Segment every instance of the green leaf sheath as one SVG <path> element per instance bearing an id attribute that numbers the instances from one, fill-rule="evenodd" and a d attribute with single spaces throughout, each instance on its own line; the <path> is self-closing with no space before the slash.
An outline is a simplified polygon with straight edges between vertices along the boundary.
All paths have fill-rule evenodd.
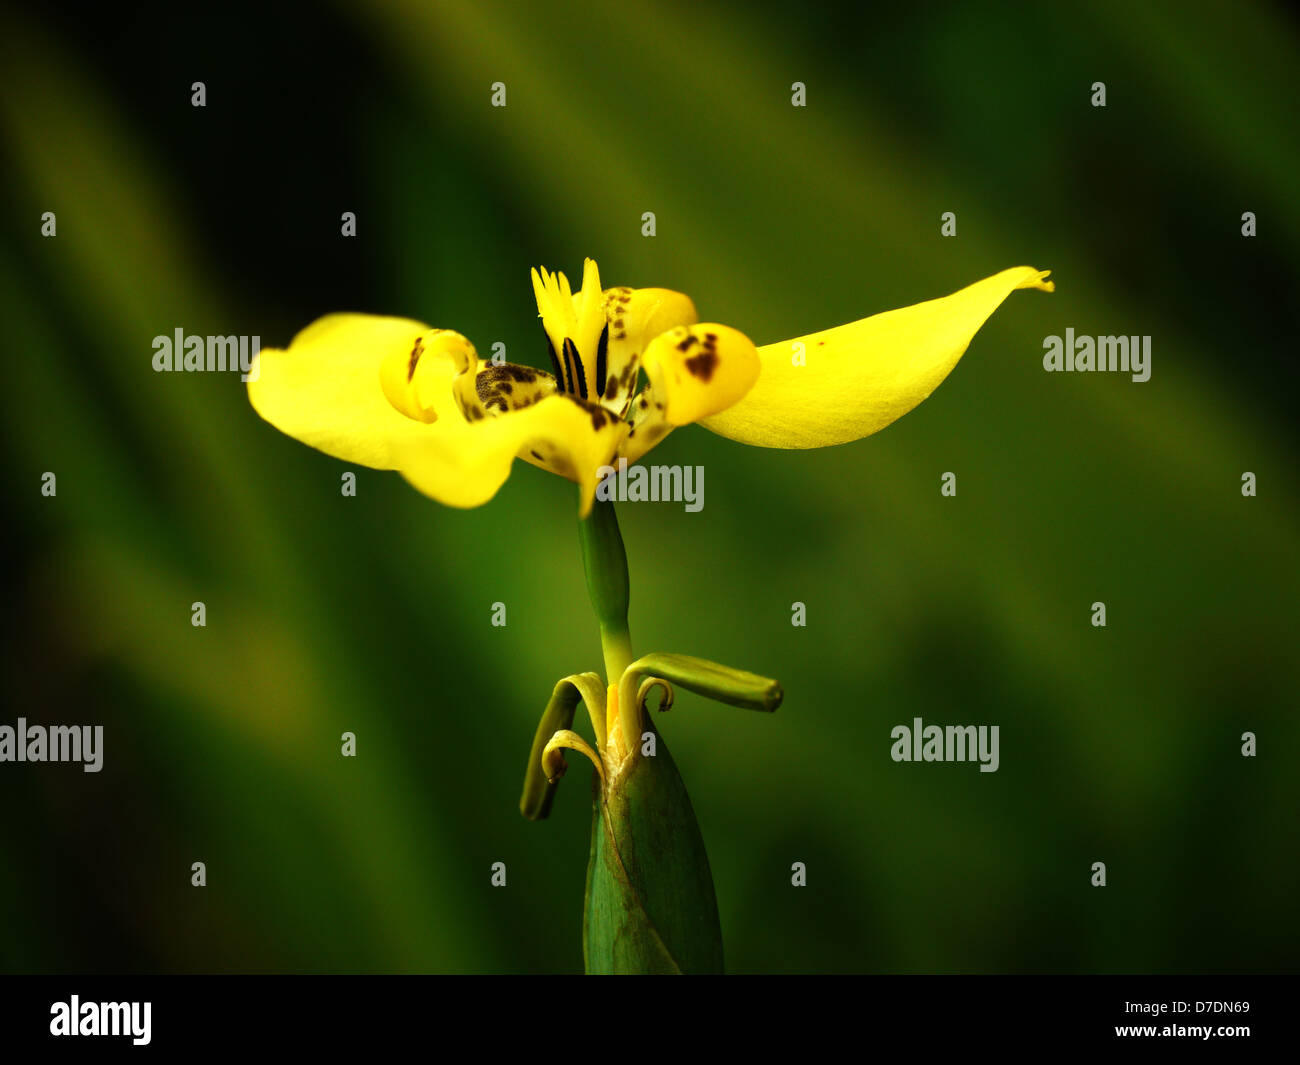
<path id="1" fill-rule="evenodd" d="M 625 773 L 615 781 L 604 801 L 596 785 L 584 925 L 584 959 L 588 974 L 657 974 L 722 973 L 723 965 L 722 938 L 714 888 L 705 847 L 686 789 L 662 737 L 656 737 L 655 756 L 633 755 Z"/>

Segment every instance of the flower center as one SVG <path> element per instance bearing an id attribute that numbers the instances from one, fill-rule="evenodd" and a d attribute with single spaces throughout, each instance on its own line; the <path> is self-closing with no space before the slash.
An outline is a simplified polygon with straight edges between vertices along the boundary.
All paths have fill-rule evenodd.
<path id="1" fill-rule="evenodd" d="M 585 262 L 582 288 L 576 295 L 572 292 L 568 279 L 562 272 L 551 273 L 544 268 L 532 270 L 532 279 L 539 312 L 548 341 L 548 354 L 559 390 L 582 400 L 600 402 L 603 397 L 608 369 L 609 329 L 597 264 L 588 258 Z"/>

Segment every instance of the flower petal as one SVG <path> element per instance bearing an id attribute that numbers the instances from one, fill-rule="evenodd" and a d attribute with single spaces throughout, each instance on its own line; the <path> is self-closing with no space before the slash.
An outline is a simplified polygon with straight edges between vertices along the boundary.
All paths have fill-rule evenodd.
<path id="1" fill-rule="evenodd" d="M 811 448 L 851 442 L 884 428 L 926 399 L 955 366 L 977 331 L 1012 291 L 1022 288 L 1055 289 L 1052 282 L 1044 280 L 1050 272 L 1018 266 L 978 282 L 947 297 L 880 314 L 805 337 L 759 348 L 763 372 L 754 388 L 735 405 L 701 421 L 707 429 L 743 443 L 777 448 Z"/>
<path id="2" fill-rule="evenodd" d="M 598 268 L 594 260 L 587 258 L 584 262 L 583 284 L 578 293 L 573 293 L 565 275 L 561 271 L 551 275 L 545 268 L 533 268 L 531 277 L 540 317 L 549 342 L 555 366 L 563 376 L 566 390 L 594 400 L 600 387 L 597 381 L 596 365 L 605 345 L 604 332 L 606 325 Z"/>
<path id="3" fill-rule="evenodd" d="M 508 363 L 495 364 L 489 361 L 479 361 L 476 374 L 472 378 L 472 388 L 468 387 L 470 381 L 457 378 L 455 389 L 462 413 L 467 421 L 475 421 L 485 417 L 525 408 L 556 392 L 558 387 L 554 377 L 544 371 Z"/>
<path id="4" fill-rule="evenodd" d="M 449 506 L 474 507 L 489 501 L 508 477 L 515 457 L 522 456 L 578 483 L 580 490 L 580 516 L 585 517 L 591 507 L 600 467 L 609 465 L 627 431 L 627 426 L 595 404 L 567 394 L 551 394 L 524 408 L 470 423 L 448 418 L 417 436 L 403 438 L 394 448 L 402 475 L 421 492 Z"/>
<path id="5" fill-rule="evenodd" d="M 640 357 L 651 341 L 668 329 L 698 323 L 698 316 L 693 302 L 682 293 L 660 288 L 637 289 L 620 287 L 604 290 L 603 305 L 606 323 L 606 357 L 597 360 L 596 377 L 597 399 L 609 410 L 623 415 L 637 386 Z"/>
<path id="6" fill-rule="evenodd" d="M 641 360 L 650 383 L 632 403 L 627 416 L 632 429 L 620 453 L 633 463 L 653 447 L 674 428 L 710 416 L 736 403 L 753 387 L 760 370 L 759 355 L 748 337 L 729 326 L 708 323 L 674 328 L 654 338 Z"/>
<path id="7" fill-rule="evenodd" d="M 479 364 L 473 345 L 462 335 L 450 330 L 434 329 L 416 339 L 409 355 L 400 348 L 386 355 L 380 366 L 379 381 L 385 396 L 394 407 L 407 416 L 422 422 L 430 423 L 438 420 L 440 408 L 443 415 L 447 413 L 447 395 L 465 380 L 472 382 L 473 376 L 464 377 Z"/>
<path id="8" fill-rule="evenodd" d="M 261 417 L 297 440 L 342 460 L 380 469 L 396 469 L 395 446 L 431 431 L 428 422 L 444 416 L 460 420 L 449 386 L 455 371 L 453 359 L 434 357 L 426 345 L 439 343 L 429 338 L 441 336 L 443 342 L 460 336 L 408 319 L 358 314 L 332 314 L 319 319 L 295 335 L 287 349 L 262 349 L 247 386 L 250 402 Z M 387 388 L 399 390 L 406 413 L 396 407 L 385 395 Z"/>

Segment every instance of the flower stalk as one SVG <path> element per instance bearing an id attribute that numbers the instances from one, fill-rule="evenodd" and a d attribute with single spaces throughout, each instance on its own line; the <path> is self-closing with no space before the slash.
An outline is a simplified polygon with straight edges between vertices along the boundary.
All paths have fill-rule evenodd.
<path id="1" fill-rule="evenodd" d="M 722 971 L 722 941 L 715 892 L 704 843 L 686 789 L 665 745 L 643 710 L 653 688 L 662 688 L 660 707 L 671 705 L 671 686 L 634 669 L 628 624 L 629 582 L 626 553 L 612 502 L 597 500 L 588 517 L 578 523 L 589 596 L 600 627 L 608 687 L 603 753 L 608 769 L 593 779 L 593 817 L 584 918 L 584 961 L 588 973 L 673 973 Z"/>
<path id="2" fill-rule="evenodd" d="M 612 501 L 595 500 L 588 517 L 579 521 L 579 536 L 589 597 L 599 625 L 608 683 L 615 683 L 631 661 L 631 643 L 628 622 L 630 587 L 626 552 Z"/>

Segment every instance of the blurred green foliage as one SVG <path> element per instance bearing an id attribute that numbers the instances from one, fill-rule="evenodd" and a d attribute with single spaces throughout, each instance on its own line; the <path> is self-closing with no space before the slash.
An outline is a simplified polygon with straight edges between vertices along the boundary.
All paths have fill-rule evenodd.
<path id="1" fill-rule="evenodd" d="M 597 257 L 607 284 L 672 286 L 762 344 L 947 293 L 1012 264 L 1052 268 L 1057 293 L 1013 295 L 931 400 L 875 438 L 819 452 L 749 450 L 694 427 L 673 434 L 653 461 L 706 466 L 706 506 L 625 505 L 635 649 L 689 652 L 781 678 L 788 699 L 772 718 L 725 710 L 684 693 L 663 723 L 710 847 L 732 971 L 1193 971 L 1294 969 L 1300 943 L 1295 631 L 1298 545 L 1293 327 L 1300 239 L 1297 25 L 1272 5 L 1212 4 L 722 6 L 628 2 L 567 6 L 406 2 L 293 15 L 251 5 L 0 16 L 0 159 L 7 174 L 0 275 L 10 377 L 1 394 L 7 458 L 6 718 L 106 725 L 105 769 L 0 764 L 6 830 L 0 838 L 0 969 L 8 971 L 577 971 L 590 806 L 577 766 L 545 824 L 520 819 L 515 805 L 532 731 L 556 677 L 601 663 L 582 581 L 572 487 L 522 463 L 495 501 L 472 513 L 439 508 L 392 475 L 358 470 L 358 498 L 340 496 L 342 466 L 261 423 L 234 376 L 153 373 L 151 337 L 172 332 L 257 334 L 271 346 L 330 309 L 400 314 L 451 327 L 536 366 L 545 360 L 526 271 Z M 889 729 L 912 720 L 1001 725 L 1001 769 L 891 763 Z M 1153 336 L 1153 379 L 1042 373 L 1042 338 L 1065 330 Z M 358 213 L 358 238 L 338 236 L 343 210 Z M 338 756 L 342 731 L 357 732 L 358 758 Z M 1259 735 L 1259 757 L 1239 757 L 1242 731 Z M 190 887 L 191 862 L 207 862 L 208 888 Z M 507 862 L 508 888 L 489 887 L 493 861 Z M 958 237 L 940 238 L 941 212 L 957 213 Z M 791 862 L 807 863 L 808 888 L 790 887 Z M 1107 602 L 1108 628 L 1088 624 L 1093 601 Z M 1244 470 L 1258 474 L 1259 498 L 1241 498 Z M 192 81 L 206 81 L 208 107 L 190 107 Z M 1244 210 L 1258 214 L 1259 237 L 1240 237 Z M 508 107 L 488 107 L 494 81 L 507 83 Z M 658 236 L 640 236 L 641 212 L 657 212 Z M 207 603 L 207 628 L 188 624 L 194 600 Z M 808 107 L 790 107 L 792 82 L 806 82 Z M 959 475 L 955 500 L 937 490 L 946 470 Z M 808 627 L 790 626 L 792 602 L 807 603 Z M 57 212 L 57 238 L 39 236 L 45 210 Z M 508 603 L 508 627 L 488 624 L 496 600 Z M 39 494 L 45 470 L 58 473 L 58 497 Z M 1108 107 L 1088 104 L 1096 80 L 1107 82 Z M 1110 886 L 1088 886 L 1100 859 Z"/>

